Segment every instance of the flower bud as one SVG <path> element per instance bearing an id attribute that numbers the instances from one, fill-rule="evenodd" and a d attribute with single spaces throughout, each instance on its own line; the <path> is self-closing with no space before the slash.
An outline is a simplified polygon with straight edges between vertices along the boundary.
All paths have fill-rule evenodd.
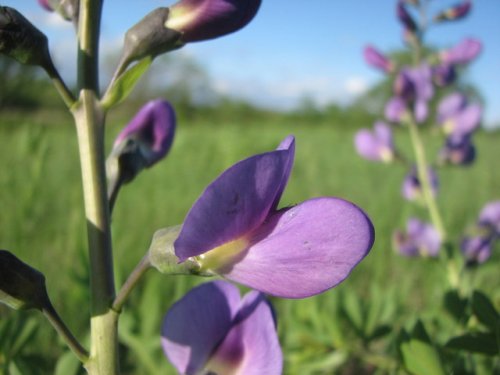
<path id="1" fill-rule="evenodd" d="M 449 21 L 458 20 L 468 15 L 470 11 L 472 5 L 470 0 L 466 0 L 459 4 L 453 6 L 439 13 L 434 17 L 434 21 L 438 22 L 443 21 Z"/>
<path id="2" fill-rule="evenodd" d="M 161 54 L 181 47 L 183 44 L 180 40 L 181 34 L 177 31 L 165 27 L 170 12 L 168 8 L 163 7 L 155 9 L 147 15 L 140 21 L 126 32 L 124 40 L 124 48 L 122 56 L 122 61 L 126 66 L 131 62 L 150 56 L 153 58 Z"/>
<path id="3" fill-rule="evenodd" d="M 252 20 L 260 7 L 261 0 L 180 0 L 179 2 L 170 7 L 170 13 L 165 26 L 170 29 L 176 30 L 182 33 L 181 39 L 183 43 L 199 41 L 215 38 L 234 32 L 242 28 Z"/>
<path id="4" fill-rule="evenodd" d="M 403 25 L 405 29 L 406 30 L 410 31 L 412 33 L 416 33 L 418 29 L 417 25 L 412 17 L 406 8 L 404 1 L 400 0 L 399 0 L 397 6 L 396 13 L 398 18 Z"/>
<path id="5" fill-rule="evenodd" d="M 0 302 L 5 304 L 14 309 L 29 309 L 33 308 L 41 310 L 49 303 L 45 285 L 45 278 L 43 274 L 20 260 L 10 252 L 5 250 L 0 250 Z"/>
<path id="6" fill-rule="evenodd" d="M 18 61 L 23 64 L 32 65 L 37 65 L 45 68 L 52 67 L 52 63 L 49 52 L 47 37 L 27 20 L 23 15 L 13 8 L 7 7 L 0 7 L 0 52 Z"/>
<path id="7" fill-rule="evenodd" d="M 49 0 L 38 0 L 38 2 L 45 10 L 49 11 L 53 11 L 53 9 L 50 3 L 49 4 Z"/>
<path id="8" fill-rule="evenodd" d="M 437 65 L 432 68 L 433 80 L 436 85 L 440 87 L 443 87 L 451 84 L 455 81 L 456 77 L 456 70 L 454 64 L 447 64 L 446 63 Z"/>
<path id="9" fill-rule="evenodd" d="M 117 137 L 114 144 L 112 152 L 107 162 L 108 174 L 111 178 L 119 178 L 120 181 L 126 183 L 131 181 L 142 169 L 150 167 L 161 159 L 168 153 L 174 138 L 176 120 L 174 110 L 167 101 L 158 99 L 149 102 L 144 106 L 140 110 L 127 126 L 125 127 Z"/>

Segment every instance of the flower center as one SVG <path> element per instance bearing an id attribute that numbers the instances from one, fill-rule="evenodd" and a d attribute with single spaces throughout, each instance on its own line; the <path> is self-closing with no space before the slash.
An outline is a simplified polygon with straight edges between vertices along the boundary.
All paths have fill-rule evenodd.
<path id="1" fill-rule="evenodd" d="M 231 241 L 215 248 L 197 257 L 201 267 L 201 271 L 211 270 L 215 270 L 220 268 L 231 263 L 235 257 L 243 251 L 248 247 L 249 243 L 248 239 L 242 236 L 241 238 Z"/>

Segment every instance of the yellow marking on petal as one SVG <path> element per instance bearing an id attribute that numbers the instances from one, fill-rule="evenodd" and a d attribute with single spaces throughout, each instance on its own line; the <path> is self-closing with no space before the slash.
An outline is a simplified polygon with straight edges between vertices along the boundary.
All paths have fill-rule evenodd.
<path id="1" fill-rule="evenodd" d="M 381 151 L 381 160 L 386 163 L 389 163 L 393 161 L 394 159 L 394 155 L 393 151 L 389 148 L 383 148 Z"/>
<path id="2" fill-rule="evenodd" d="M 455 127 L 455 122 L 451 119 L 447 119 L 443 124 L 443 129 L 446 135 L 447 134 L 451 134 L 453 131 Z"/>
<path id="3" fill-rule="evenodd" d="M 201 271 L 211 270 L 215 270 L 220 268 L 231 263 L 235 256 L 239 254 L 247 248 L 249 244 L 249 240 L 244 237 L 240 238 L 224 244 L 209 251 L 197 257 L 201 267 Z"/>

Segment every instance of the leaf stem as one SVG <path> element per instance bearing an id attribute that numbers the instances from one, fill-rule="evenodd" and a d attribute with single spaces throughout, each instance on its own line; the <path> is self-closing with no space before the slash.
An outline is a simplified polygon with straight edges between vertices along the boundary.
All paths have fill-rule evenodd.
<path id="1" fill-rule="evenodd" d="M 121 310 L 126 300 L 130 293 L 137 284 L 142 277 L 151 267 L 149 256 L 149 251 L 141 260 L 129 276 L 126 281 L 121 288 L 112 306 L 113 310 L 119 313 Z"/>

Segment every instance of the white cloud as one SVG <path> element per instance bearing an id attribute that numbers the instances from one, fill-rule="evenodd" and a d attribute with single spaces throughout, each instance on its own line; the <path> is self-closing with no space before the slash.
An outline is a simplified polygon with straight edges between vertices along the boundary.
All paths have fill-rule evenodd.
<path id="1" fill-rule="evenodd" d="M 347 93 L 352 96 L 358 96 L 366 92 L 369 86 L 366 80 L 362 77 L 350 77 L 345 81 L 345 85 L 344 86 Z"/>

